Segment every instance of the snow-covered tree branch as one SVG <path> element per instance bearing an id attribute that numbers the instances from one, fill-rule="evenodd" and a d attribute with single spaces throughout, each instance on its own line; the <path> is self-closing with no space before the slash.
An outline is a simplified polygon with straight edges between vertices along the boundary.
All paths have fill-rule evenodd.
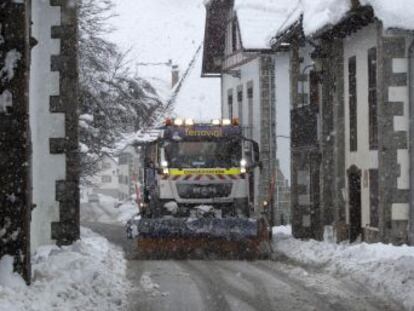
<path id="1" fill-rule="evenodd" d="M 107 21 L 114 16 L 114 4 L 112 0 L 81 0 L 80 5 L 79 41 L 80 49 L 80 79 L 81 89 L 80 93 L 81 99 L 80 133 L 82 162 L 82 172 L 84 176 L 92 175 L 97 169 L 96 164 L 104 152 L 110 152 L 115 143 L 122 133 L 136 131 L 152 124 L 163 107 L 163 103 L 156 91 L 149 82 L 132 74 L 126 60 L 127 53 L 121 53 L 117 46 L 106 39 L 105 35 L 113 30 Z"/>

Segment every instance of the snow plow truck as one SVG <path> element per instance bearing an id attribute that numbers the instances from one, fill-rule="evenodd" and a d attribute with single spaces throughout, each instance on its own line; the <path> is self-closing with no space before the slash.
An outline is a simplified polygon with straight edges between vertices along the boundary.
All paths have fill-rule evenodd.
<path id="1" fill-rule="evenodd" d="M 143 258 L 161 259 L 170 258 L 228 258 L 253 259 L 266 257 L 270 252 L 270 230 L 265 214 L 257 204 L 255 197 L 257 180 L 260 173 L 259 147 L 256 142 L 243 136 L 242 129 L 237 120 L 214 120 L 210 123 L 194 124 L 193 120 L 168 119 L 153 141 L 145 143 L 143 150 L 145 171 L 144 176 L 143 201 L 140 207 L 140 216 L 129 221 L 127 225 L 128 237 L 137 239 L 139 256 Z"/>

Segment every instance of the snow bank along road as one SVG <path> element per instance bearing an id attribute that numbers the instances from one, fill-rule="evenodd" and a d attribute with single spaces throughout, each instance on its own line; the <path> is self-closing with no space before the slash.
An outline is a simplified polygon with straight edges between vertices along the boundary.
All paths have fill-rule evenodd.
<path id="1" fill-rule="evenodd" d="M 281 310 L 348 311 L 353 310 L 358 311 L 403 310 L 402 306 L 382 295 L 378 295 L 370 291 L 361 284 L 355 283 L 343 276 L 334 277 L 314 268 L 309 268 L 290 262 L 282 256 L 275 261 L 144 261 L 135 259 L 135 242 L 127 240 L 122 226 L 87 222 L 86 226 L 103 235 L 112 242 L 124 248 L 128 261 L 127 275 L 134 286 L 129 293 L 129 310 L 152 311 L 190 311 L 215 310 L 219 311 L 234 310 Z"/>

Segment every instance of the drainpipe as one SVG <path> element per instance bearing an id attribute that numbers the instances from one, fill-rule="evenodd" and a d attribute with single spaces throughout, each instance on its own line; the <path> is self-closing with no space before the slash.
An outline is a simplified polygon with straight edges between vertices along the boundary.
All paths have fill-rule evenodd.
<path id="1" fill-rule="evenodd" d="M 410 188 L 409 221 L 409 230 L 408 237 L 410 245 L 414 245 L 414 39 L 409 48 L 409 74 L 408 78 L 409 88 L 409 136 L 410 172 Z"/>

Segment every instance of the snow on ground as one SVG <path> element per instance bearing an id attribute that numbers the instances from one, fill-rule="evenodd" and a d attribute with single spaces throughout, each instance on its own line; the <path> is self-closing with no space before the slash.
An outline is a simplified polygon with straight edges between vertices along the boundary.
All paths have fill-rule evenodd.
<path id="1" fill-rule="evenodd" d="M 380 243 L 373 244 L 361 243 L 353 243 L 355 244 L 343 243 L 339 244 L 333 243 L 314 241 L 316 240 L 303 241 L 295 239 L 291 236 L 291 230 L 290 226 L 285 227 L 275 227 L 273 231 L 274 237 L 274 250 L 301 264 L 321 268 L 327 272 L 338 276 L 349 277 L 353 280 L 365 285 L 375 292 L 381 292 L 393 298 L 404 305 L 407 310 L 414 311 L 414 247 L 402 246 L 399 247 Z"/>
<path id="2" fill-rule="evenodd" d="M 60 248 L 56 246 L 44 246 L 37 249 L 32 260 L 33 283 L 30 287 L 26 286 L 23 280 L 16 274 L 12 274 L 12 262 L 11 257 L 4 257 L 0 262 L 0 311 L 12 311 L 77 310 L 127 310 L 127 289 L 131 287 L 126 278 L 126 263 L 123 252 L 111 244 L 104 238 L 87 229 L 81 228 L 81 240 L 70 246 Z"/>
<path id="3" fill-rule="evenodd" d="M 164 296 L 168 296 L 169 293 L 160 291 L 160 285 L 157 283 L 153 281 L 152 277 L 151 272 L 144 272 L 141 277 L 139 282 L 140 286 L 140 288 L 145 294 L 150 296 L 151 297 Z"/>
<path id="4" fill-rule="evenodd" d="M 96 222 L 112 224 L 124 224 L 131 218 L 138 213 L 138 208 L 136 202 L 132 200 L 121 202 L 111 196 L 107 196 L 102 194 L 98 194 L 99 202 L 87 202 L 87 199 L 81 202 L 80 217 L 82 222 Z"/>

